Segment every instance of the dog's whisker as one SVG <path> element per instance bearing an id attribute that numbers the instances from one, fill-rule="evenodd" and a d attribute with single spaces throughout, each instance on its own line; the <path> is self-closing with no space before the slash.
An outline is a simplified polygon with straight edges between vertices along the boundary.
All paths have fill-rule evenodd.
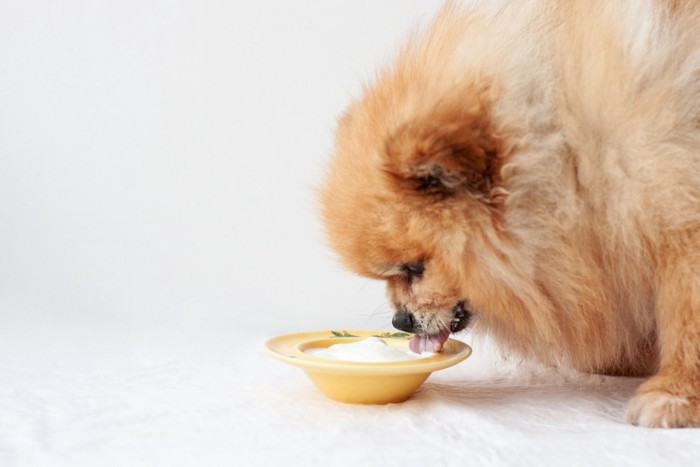
<path id="1" fill-rule="evenodd" d="M 365 317 L 367 315 L 366 326 L 369 326 L 371 321 L 381 317 L 387 317 L 388 321 L 386 325 L 382 323 L 382 327 L 391 327 L 391 320 L 395 311 L 386 303 L 381 303 L 383 304 L 377 306 L 372 312 L 368 314 L 364 314 Z"/>

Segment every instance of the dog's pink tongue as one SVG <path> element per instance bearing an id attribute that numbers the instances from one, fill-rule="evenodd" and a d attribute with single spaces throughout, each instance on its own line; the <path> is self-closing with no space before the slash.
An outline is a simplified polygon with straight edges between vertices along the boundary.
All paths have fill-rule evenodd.
<path id="1" fill-rule="evenodd" d="M 435 335 L 426 336 L 420 335 L 414 335 L 409 342 L 409 349 L 413 352 L 419 354 L 426 352 L 430 352 L 434 353 L 442 350 L 443 345 L 450 335 L 450 331 L 448 330 Z"/>

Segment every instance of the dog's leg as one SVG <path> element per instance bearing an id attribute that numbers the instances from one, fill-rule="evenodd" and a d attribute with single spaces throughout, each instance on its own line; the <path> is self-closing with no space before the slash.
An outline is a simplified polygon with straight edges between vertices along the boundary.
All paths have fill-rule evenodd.
<path id="1" fill-rule="evenodd" d="M 700 236 L 697 232 L 681 236 L 660 260 L 656 318 L 660 351 L 660 365 L 658 373 L 640 386 L 628 408 L 626 418 L 630 423 L 647 427 L 700 427 Z"/>

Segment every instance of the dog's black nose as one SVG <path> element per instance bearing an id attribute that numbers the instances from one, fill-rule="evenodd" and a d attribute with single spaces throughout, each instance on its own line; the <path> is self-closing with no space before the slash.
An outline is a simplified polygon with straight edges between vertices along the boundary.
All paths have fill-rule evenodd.
<path id="1" fill-rule="evenodd" d="M 404 310 L 400 310 L 395 313 L 392 322 L 393 326 L 398 329 L 407 332 L 413 332 L 414 328 L 414 319 L 412 314 Z"/>

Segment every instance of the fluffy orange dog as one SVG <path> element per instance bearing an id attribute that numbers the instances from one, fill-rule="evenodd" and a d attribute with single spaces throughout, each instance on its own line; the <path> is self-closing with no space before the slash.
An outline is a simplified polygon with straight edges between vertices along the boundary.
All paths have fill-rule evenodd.
<path id="1" fill-rule="evenodd" d="M 394 326 L 417 334 L 410 343 L 414 349 L 439 350 L 449 334 L 473 322 L 475 331 L 488 333 L 513 352 L 554 365 L 569 365 L 583 371 L 628 375 L 654 375 L 639 388 L 627 411 L 627 419 L 636 425 L 669 427 L 700 426 L 700 21 L 698 2 L 647 0 L 535 0 L 529 1 L 477 2 L 469 7 L 447 4 L 426 31 L 411 38 L 391 66 L 384 69 L 340 119 L 335 152 L 320 196 L 329 239 L 347 267 L 363 275 L 385 280 L 395 311 Z"/>

